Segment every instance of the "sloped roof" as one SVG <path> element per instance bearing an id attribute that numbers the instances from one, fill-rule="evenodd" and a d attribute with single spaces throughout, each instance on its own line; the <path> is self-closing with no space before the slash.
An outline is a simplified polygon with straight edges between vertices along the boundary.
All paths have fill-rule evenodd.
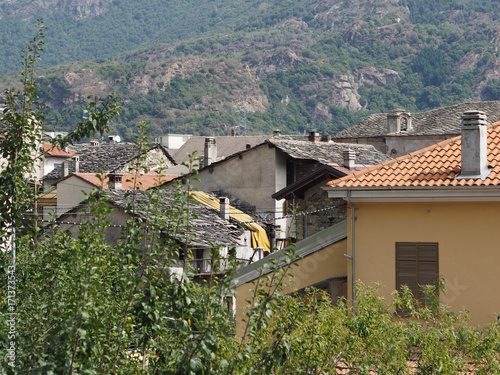
<path id="1" fill-rule="evenodd" d="M 411 113 L 412 129 L 406 133 L 397 135 L 391 134 L 391 136 L 404 136 L 445 135 L 460 135 L 461 114 L 466 111 L 471 110 L 477 110 L 485 112 L 490 122 L 500 121 L 500 101 L 486 101 L 484 102 L 469 102 L 441 108 L 419 113 Z M 381 137 L 389 135 L 387 127 L 387 113 L 373 114 L 356 124 L 334 135 L 334 139 L 358 138 Z"/>
<path id="2" fill-rule="evenodd" d="M 42 147 L 46 154 L 55 157 L 67 157 L 65 158 L 72 157 L 75 153 L 76 152 L 70 150 L 66 151 L 58 147 L 54 147 L 53 145 L 49 144 L 43 144 Z"/>
<path id="3" fill-rule="evenodd" d="M 86 173 L 100 173 L 98 172 L 110 173 L 120 169 L 132 160 L 137 157 L 137 150 L 135 145 L 130 143 L 124 143 L 122 144 L 104 144 L 94 147 L 88 146 L 77 151 L 76 155 L 80 156 L 79 167 L 79 172 Z M 56 180 L 60 179 L 62 166 L 58 166 L 43 178 L 47 180 Z M 146 150 L 149 151 L 159 148 L 164 153 L 165 157 L 173 163 L 173 160 L 164 147 L 158 144 L 153 144 Z M 74 165 L 70 164 L 69 169 L 70 174 L 74 172 Z"/>
<path id="4" fill-rule="evenodd" d="M 272 136 L 266 136 L 224 136 L 214 137 L 217 145 L 217 159 L 220 160 L 241 151 L 255 146 L 262 143 Z M 189 155 L 196 151 L 197 151 L 196 157 L 200 157 L 203 158 L 204 152 L 205 137 L 201 136 L 197 137 L 191 137 L 172 155 L 177 164 L 185 163 L 189 162 Z"/>
<path id="5" fill-rule="evenodd" d="M 295 258 L 291 262 L 294 262 L 347 238 L 347 221 L 345 220 L 310 236 L 298 242 L 294 246 L 295 252 Z M 233 277 L 233 288 L 252 281 L 264 274 L 270 273 L 273 269 L 278 268 L 290 263 L 289 257 L 284 256 L 290 247 L 276 252 L 238 270 Z"/>
<path id="6" fill-rule="evenodd" d="M 240 227 L 222 219 L 217 212 L 217 211 L 206 206 L 198 203 L 192 198 L 190 198 L 191 205 L 190 208 L 189 227 L 192 232 L 189 241 L 189 245 L 197 247 L 211 247 L 211 244 L 232 245 L 238 245 L 238 241 L 241 234 Z M 139 216 L 146 217 L 146 213 L 142 208 L 148 206 L 148 200 L 145 192 L 140 190 L 132 190 L 128 191 L 120 190 L 109 191 L 109 196 L 113 205 L 122 210 L 127 210 L 133 203 Z M 160 206 L 156 213 L 149 213 L 147 216 L 149 220 L 153 220 L 155 215 L 163 216 L 176 202 L 172 196 L 176 193 L 164 190 L 158 190 Z M 183 243 L 186 241 L 186 235 L 182 230 L 176 239 Z"/>
<path id="7" fill-rule="evenodd" d="M 402 189 L 452 187 L 483 187 L 500 185 L 500 121 L 488 126 L 488 165 L 493 169 L 485 179 L 456 179 L 461 171 L 461 135 L 420 150 L 380 164 L 337 180 L 330 181 L 327 185 L 336 190 L 349 190 L 373 188 L 380 189 Z"/>
<path id="8" fill-rule="evenodd" d="M 388 156 L 378 151 L 372 145 L 354 144 L 327 142 L 321 142 L 286 140 L 279 138 L 273 138 L 266 141 L 295 159 L 308 160 L 313 160 L 325 165 L 329 165 L 346 174 L 350 173 L 349 169 L 343 167 L 344 162 L 343 155 L 343 151 L 350 149 L 354 151 L 356 156 L 355 161 L 356 165 L 364 167 L 380 163 L 390 159 Z"/>
<path id="9" fill-rule="evenodd" d="M 137 189 L 146 190 L 154 186 L 170 181 L 179 175 L 160 175 L 154 174 L 141 174 L 137 175 Z M 75 176 L 97 187 L 103 187 L 104 189 L 108 189 L 109 178 L 106 173 L 99 177 L 97 173 L 74 173 L 69 175 L 58 182 L 58 184 L 73 176 Z M 134 189 L 134 182 L 135 174 L 122 174 L 122 188 L 125 190 Z"/>

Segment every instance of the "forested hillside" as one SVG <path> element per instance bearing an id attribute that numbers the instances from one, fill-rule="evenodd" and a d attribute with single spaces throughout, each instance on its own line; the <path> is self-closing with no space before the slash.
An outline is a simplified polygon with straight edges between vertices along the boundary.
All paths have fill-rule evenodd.
<path id="1" fill-rule="evenodd" d="M 300 133 L 313 129 L 329 134 L 352 124 L 370 113 L 381 112 L 400 107 L 416 112 L 470 100 L 500 100 L 500 80 L 498 48 L 500 43 L 499 2 L 490 0 L 390 0 L 226 1 L 168 1 L 88 0 L 29 2 L 0 0 L 0 35 L 5 52 L 1 57 L 5 71 L 13 69 L 19 50 L 12 37 L 23 28 L 34 30 L 34 16 L 44 15 L 47 36 L 43 59 L 46 65 L 79 60 L 70 64 L 48 67 L 40 71 L 38 86 L 42 99 L 52 107 L 45 116 L 52 130 L 67 130 L 66 125 L 81 117 L 85 98 L 89 93 L 101 94 L 113 91 L 120 96 L 124 111 L 113 130 L 130 140 L 138 121 L 150 122 L 153 134 L 169 132 L 201 134 L 230 134 L 231 129 L 241 134 L 245 123 L 247 134 L 268 133 L 277 128 L 286 133 Z M 3 76 L 3 86 L 13 83 L 13 72 Z M 12 21 L 26 19 L 13 27 Z"/>

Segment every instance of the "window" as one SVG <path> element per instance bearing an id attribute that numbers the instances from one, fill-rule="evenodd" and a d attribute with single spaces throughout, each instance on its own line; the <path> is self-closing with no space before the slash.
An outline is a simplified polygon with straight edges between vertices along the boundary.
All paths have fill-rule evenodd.
<path id="1" fill-rule="evenodd" d="M 438 278 L 438 243 L 396 243 L 396 285 L 399 290 L 403 285 L 407 285 L 412 292 L 415 298 L 422 301 L 422 294 L 420 290 L 420 286 L 427 285 L 434 285 Z"/>

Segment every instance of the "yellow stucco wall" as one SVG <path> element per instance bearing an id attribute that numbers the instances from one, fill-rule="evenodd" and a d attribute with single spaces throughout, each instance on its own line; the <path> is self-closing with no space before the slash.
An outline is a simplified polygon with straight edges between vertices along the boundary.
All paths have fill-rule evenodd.
<path id="1" fill-rule="evenodd" d="M 348 274 L 346 270 L 347 264 L 347 260 L 343 255 L 347 250 L 347 240 L 342 240 L 304 258 L 296 262 L 298 266 L 290 268 L 294 276 L 289 284 L 285 286 L 284 293 L 289 293 L 295 290 L 301 289 L 330 278 L 340 277 L 344 277 Z M 248 305 L 247 300 L 250 300 L 252 291 L 256 288 L 253 281 L 237 286 L 235 290 L 236 314 L 237 333 L 241 335 L 244 329 L 242 320 Z"/>
<path id="2" fill-rule="evenodd" d="M 482 324 L 492 322 L 495 318 L 494 313 L 500 313 L 500 202 L 434 202 L 432 203 L 355 203 L 355 266 L 355 278 L 367 284 L 380 282 L 385 286 L 382 290 L 383 295 L 390 300 L 390 293 L 395 290 L 396 278 L 395 246 L 396 242 L 437 242 L 439 247 L 439 272 L 446 280 L 448 292 L 442 297 L 442 301 L 451 306 L 456 311 L 464 305 L 470 312 L 474 324 Z M 348 252 L 351 254 L 351 240 L 348 239 Z M 348 238 L 353 234 L 349 226 Z M 351 223 L 351 210 L 349 210 L 349 223 Z M 348 295 L 351 296 L 350 281 Z M 348 271 L 352 267 L 349 260 Z"/>

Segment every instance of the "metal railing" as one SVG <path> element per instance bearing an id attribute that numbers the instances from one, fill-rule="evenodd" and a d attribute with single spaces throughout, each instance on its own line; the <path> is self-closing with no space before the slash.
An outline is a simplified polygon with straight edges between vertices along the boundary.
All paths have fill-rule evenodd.
<path id="1" fill-rule="evenodd" d="M 187 260 L 190 264 L 198 274 L 222 273 L 230 268 L 234 267 L 234 264 L 230 263 L 228 259 L 219 259 L 204 258 L 200 259 L 193 259 Z M 248 259 L 244 259 L 236 258 L 236 268 L 240 268 L 248 263 Z"/>

